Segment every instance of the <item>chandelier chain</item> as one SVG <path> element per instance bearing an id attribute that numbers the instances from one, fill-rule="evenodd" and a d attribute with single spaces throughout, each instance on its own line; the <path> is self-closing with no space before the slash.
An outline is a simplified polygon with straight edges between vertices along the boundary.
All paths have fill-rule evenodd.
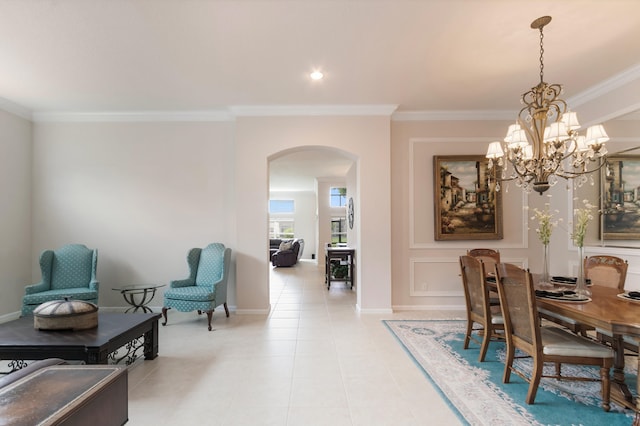
<path id="1" fill-rule="evenodd" d="M 540 63 L 540 81 L 542 84 L 543 80 L 544 68 L 543 56 L 544 52 L 543 41 L 544 37 L 543 30 L 543 26 L 540 26 L 539 30 L 540 32 L 540 55 L 539 59 Z"/>

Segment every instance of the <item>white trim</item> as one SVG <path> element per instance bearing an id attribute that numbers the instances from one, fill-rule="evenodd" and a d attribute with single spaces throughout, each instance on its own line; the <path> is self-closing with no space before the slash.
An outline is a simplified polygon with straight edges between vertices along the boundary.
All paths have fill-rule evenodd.
<path id="1" fill-rule="evenodd" d="M 21 317 L 21 313 L 22 312 L 18 311 L 10 313 L 6 314 L 0 316 L 0 324 L 15 320 Z"/>
<path id="2" fill-rule="evenodd" d="M 358 309 L 358 312 L 362 314 L 374 314 L 378 315 L 382 314 L 386 315 L 393 314 L 393 309 L 391 308 L 373 308 L 371 309 Z"/>
<path id="3" fill-rule="evenodd" d="M 270 307 L 265 309 L 238 309 L 234 312 L 238 315 L 268 315 L 270 311 Z"/>
<path id="4" fill-rule="evenodd" d="M 573 107 L 579 106 L 593 100 L 605 95 L 612 91 L 636 80 L 640 79 L 640 62 L 630 68 L 599 83 L 571 98 L 567 99 L 567 103 Z"/>
<path id="5" fill-rule="evenodd" d="M 450 291 L 430 291 L 416 290 L 415 285 L 415 265 L 419 263 L 442 264 L 450 264 L 459 262 L 459 257 L 458 255 L 450 257 L 439 257 L 441 258 L 432 257 L 410 258 L 409 263 L 409 295 L 412 297 L 428 297 L 432 298 L 443 297 L 460 297 L 464 298 L 464 290 Z M 528 258 L 501 258 L 501 261 L 505 263 L 509 263 L 517 265 L 524 269 L 528 268 Z"/>
<path id="6" fill-rule="evenodd" d="M 0 97 L 0 109 L 18 116 L 31 121 L 32 119 L 32 114 L 30 110 L 5 98 Z"/>
<path id="7" fill-rule="evenodd" d="M 210 111 L 133 111 L 111 112 L 37 112 L 33 113 L 33 121 L 36 122 L 210 122 L 233 121 L 234 117 L 226 110 L 212 110 Z"/>
<path id="8" fill-rule="evenodd" d="M 285 106 L 281 105 L 253 106 L 248 105 L 246 106 L 231 106 L 229 109 L 234 116 L 337 116 L 389 116 L 397 109 L 398 105 L 386 104 L 380 105 L 295 105 Z"/>
<path id="9" fill-rule="evenodd" d="M 412 297 L 464 297 L 464 292 L 460 290 L 452 291 L 442 291 L 416 290 L 415 286 L 416 282 L 415 277 L 415 265 L 419 263 L 438 264 L 454 264 L 459 262 L 459 256 L 451 256 L 453 257 L 441 258 L 432 257 L 422 258 L 410 258 L 409 263 L 409 295 Z"/>
<path id="10" fill-rule="evenodd" d="M 389 116 L 397 109 L 397 105 L 301 105 L 281 106 L 277 105 L 267 106 L 239 106 L 218 110 L 164 111 L 126 111 L 64 112 L 46 111 L 29 114 L 29 118 L 36 122 L 209 122 L 234 121 L 236 117 L 251 116 Z"/>
<path id="11" fill-rule="evenodd" d="M 630 105 L 626 107 L 619 110 L 613 111 L 603 116 L 599 117 L 599 121 L 586 123 L 582 127 L 587 127 L 593 124 L 606 123 L 607 121 L 619 119 L 625 115 L 640 110 L 640 103 L 635 103 L 637 104 Z M 617 137 L 616 140 L 620 140 Z M 632 121 L 637 121 L 636 119 Z"/>
<path id="12" fill-rule="evenodd" d="M 405 311 L 466 311 L 466 306 L 464 303 L 460 305 L 393 305 L 392 308 L 394 312 Z M 460 317 L 448 318 L 447 316 L 446 320 L 461 320 L 466 319 Z"/>
<path id="13" fill-rule="evenodd" d="M 393 113 L 391 117 L 392 121 L 499 121 L 501 120 L 514 121 L 517 114 L 516 110 L 511 111 L 501 110 L 444 110 L 440 111 L 434 110 L 426 110 L 424 111 L 401 111 Z"/>

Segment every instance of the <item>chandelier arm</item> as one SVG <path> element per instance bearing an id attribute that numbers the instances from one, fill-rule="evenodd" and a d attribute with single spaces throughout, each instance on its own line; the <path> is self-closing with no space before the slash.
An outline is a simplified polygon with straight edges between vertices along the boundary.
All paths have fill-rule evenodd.
<path id="1" fill-rule="evenodd" d="M 608 163 L 607 159 L 602 157 L 598 160 L 601 160 L 599 165 L 595 169 L 586 170 L 582 172 L 574 172 L 566 170 L 562 170 L 556 173 L 556 175 L 566 179 L 572 179 L 582 175 L 586 175 L 591 174 L 600 170 Z M 590 161 L 594 162 L 597 160 L 592 160 Z"/>

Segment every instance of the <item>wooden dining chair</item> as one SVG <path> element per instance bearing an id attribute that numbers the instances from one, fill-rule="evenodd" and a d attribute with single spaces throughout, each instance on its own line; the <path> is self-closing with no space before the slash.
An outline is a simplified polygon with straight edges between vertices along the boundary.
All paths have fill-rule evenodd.
<path id="1" fill-rule="evenodd" d="M 595 256 L 585 257 L 583 261 L 585 278 L 590 280 L 592 285 L 597 285 L 616 288 L 623 292 L 625 283 L 628 265 L 627 261 L 614 256 L 597 255 Z M 593 328 L 587 327 L 572 319 L 559 316 L 541 309 L 540 315 L 547 320 L 557 323 L 577 334 L 587 336 L 588 331 L 593 331 Z M 611 336 L 604 334 L 600 330 L 596 330 L 597 339 L 602 342 L 611 342 Z"/>
<path id="2" fill-rule="evenodd" d="M 599 379 L 561 375 L 561 364 L 566 363 L 571 364 L 596 366 L 600 368 L 600 375 L 603 410 L 610 411 L 610 381 L 609 374 L 613 361 L 614 354 L 610 348 L 556 326 L 541 326 L 538 314 L 534 288 L 530 272 L 515 265 L 501 263 L 496 266 L 496 280 L 503 314 L 507 351 L 503 381 L 508 384 L 512 371 L 530 383 L 525 402 L 533 405 L 541 377 L 560 379 L 594 381 Z M 517 368 L 514 364 L 516 348 L 532 357 L 533 363 L 531 378 Z M 543 367 L 545 362 L 555 363 L 555 375 L 549 376 L 543 374 Z"/>
<path id="3" fill-rule="evenodd" d="M 481 260 L 484 264 L 486 273 L 493 273 L 495 266 L 495 264 L 500 263 L 500 252 L 497 250 L 486 248 L 475 248 L 467 250 L 467 255 L 475 258 Z"/>
<path id="4" fill-rule="evenodd" d="M 484 265 L 485 274 L 493 273 L 495 268 L 496 264 L 501 262 L 500 256 L 500 252 L 498 250 L 486 248 L 476 248 L 467 250 L 467 255 L 473 257 L 482 261 Z M 496 291 L 490 290 L 490 305 L 499 305 L 499 299 Z"/>
<path id="5" fill-rule="evenodd" d="M 460 266 L 467 310 L 467 326 L 464 343 L 464 349 L 468 349 L 471 340 L 481 345 L 479 357 L 479 363 L 484 361 L 490 340 L 500 340 L 504 341 L 504 331 L 502 315 L 498 307 L 494 307 L 490 306 L 489 297 L 489 291 L 485 279 L 485 272 L 483 262 L 473 257 L 464 255 L 460 257 Z M 474 330 L 482 333 L 482 342 L 478 341 L 473 334 Z M 478 324 L 481 328 L 474 328 L 474 324 Z"/>
<path id="6" fill-rule="evenodd" d="M 621 291 L 624 290 L 628 266 L 627 261 L 615 256 L 602 255 L 588 256 L 584 260 L 584 268 L 585 278 L 590 280 L 592 285 L 597 285 L 616 288 Z"/>

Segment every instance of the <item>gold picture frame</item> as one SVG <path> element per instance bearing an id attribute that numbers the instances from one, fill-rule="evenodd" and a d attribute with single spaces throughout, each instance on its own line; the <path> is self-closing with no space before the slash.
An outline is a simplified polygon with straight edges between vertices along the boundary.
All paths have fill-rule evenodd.
<path id="1" fill-rule="evenodd" d="M 636 155 L 609 156 L 601 177 L 602 183 L 601 188 L 602 236 L 602 240 L 640 240 L 640 156 Z"/>
<path id="2" fill-rule="evenodd" d="M 435 222 L 434 237 L 436 241 L 457 240 L 497 240 L 503 238 L 502 214 L 502 203 L 501 192 L 495 190 L 496 186 L 493 171 L 488 168 L 488 159 L 480 155 L 465 156 L 434 156 L 434 188 Z"/>

